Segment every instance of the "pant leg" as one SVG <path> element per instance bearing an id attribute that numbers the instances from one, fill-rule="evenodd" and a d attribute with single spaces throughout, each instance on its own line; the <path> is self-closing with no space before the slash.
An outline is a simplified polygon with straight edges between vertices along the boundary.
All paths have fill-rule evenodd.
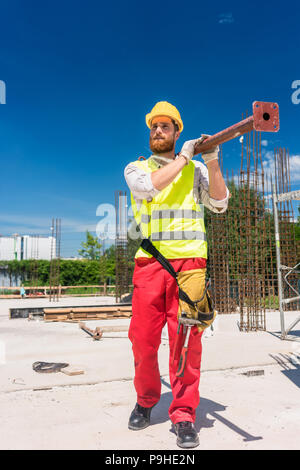
<path id="1" fill-rule="evenodd" d="M 201 342 L 202 332 L 199 333 L 197 327 L 192 328 L 189 340 L 187 357 L 184 375 L 184 377 L 176 377 L 176 373 L 179 365 L 180 354 L 183 344 L 183 336 L 181 331 L 181 333 L 174 362 L 173 361 L 174 347 L 178 324 L 177 316 L 178 312 L 178 288 L 174 279 L 167 273 L 168 279 L 166 285 L 166 310 L 168 326 L 170 353 L 169 371 L 170 375 L 170 380 L 173 396 L 173 400 L 169 409 L 169 415 L 171 420 L 174 424 L 181 421 L 188 421 L 195 422 L 196 414 L 196 409 L 200 403 L 199 387 L 202 346 Z M 176 271 L 180 271 L 180 265 L 176 266 L 176 261 L 173 265 Z"/>
<path id="2" fill-rule="evenodd" d="M 144 407 L 151 407 L 159 401 L 161 393 L 161 383 L 158 362 L 158 349 L 161 342 L 161 333 L 166 321 L 165 308 L 164 274 L 163 269 L 159 263 L 155 261 L 147 264 L 143 266 L 135 265 L 133 280 L 134 288 L 132 302 L 132 317 L 129 330 L 129 338 L 132 343 L 132 348 L 134 356 L 135 373 L 134 384 L 137 394 L 137 402 Z"/>

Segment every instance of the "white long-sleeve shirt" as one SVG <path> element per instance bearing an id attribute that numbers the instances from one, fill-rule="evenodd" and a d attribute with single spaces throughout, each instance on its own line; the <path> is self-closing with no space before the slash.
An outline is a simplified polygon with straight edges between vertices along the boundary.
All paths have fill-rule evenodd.
<path id="1" fill-rule="evenodd" d="M 124 173 L 125 179 L 138 207 L 139 207 L 143 199 L 145 199 L 150 202 L 160 191 L 153 186 L 151 174 L 146 172 L 132 163 L 130 163 L 125 168 Z M 228 188 L 226 188 L 227 193 L 225 198 L 221 200 L 212 199 L 209 195 L 209 183 L 207 167 L 202 163 L 196 160 L 192 160 L 195 164 L 194 189 L 194 196 L 196 200 L 204 205 L 213 212 L 218 213 L 225 212 L 228 206 L 229 192 Z M 170 163 L 170 160 L 153 154 L 150 158 L 154 161 L 158 169 L 166 164 Z"/>

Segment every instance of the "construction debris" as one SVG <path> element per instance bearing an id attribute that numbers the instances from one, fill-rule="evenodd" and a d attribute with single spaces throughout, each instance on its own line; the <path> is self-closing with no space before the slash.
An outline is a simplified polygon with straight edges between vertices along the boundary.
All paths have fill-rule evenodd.
<path id="1" fill-rule="evenodd" d="M 98 327 L 95 328 L 95 330 L 92 330 L 88 328 L 85 324 L 80 322 L 79 324 L 79 328 L 86 332 L 88 334 L 93 337 L 94 340 L 100 340 L 103 334 L 103 331 Z"/>
<path id="2" fill-rule="evenodd" d="M 36 313 L 30 313 L 28 316 L 28 321 L 39 321 L 43 320 L 43 315 L 39 313 L 35 314 Z"/>
<path id="3" fill-rule="evenodd" d="M 68 367 L 63 369 L 59 372 L 61 372 L 69 376 L 81 375 L 84 374 L 84 371 L 80 369 L 77 369 L 73 367 Z"/>
<path id="4" fill-rule="evenodd" d="M 16 379 L 11 379 L 12 384 L 21 385 L 25 385 L 25 382 L 23 378 L 14 378 Z"/>
<path id="5" fill-rule="evenodd" d="M 72 367 L 67 363 L 51 363 L 38 361 L 33 363 L 32 367 L 35 372 L 42 373 L 54 373 L 61 372 L 67 375 L 71 376 L 84 374 L 84 371 L 80 369 Z"/>
<path id="6" fill-rule="evenodd" d="M 37 361 L 32 364 L 32 366 L 33 370 L 39 373 L 54 373 L 59 372 L 64 368 L 68 367 L 70 365 L 67 363 L 52 363 Z"/>
<path id="7" fill-rule="evenodd" d="M 248 377 L 255 376 L 259 376 L 264 375 L 264 370 L 250 370 L 252 371 L 248 371 L 241 374 L 244 375 Z"/>

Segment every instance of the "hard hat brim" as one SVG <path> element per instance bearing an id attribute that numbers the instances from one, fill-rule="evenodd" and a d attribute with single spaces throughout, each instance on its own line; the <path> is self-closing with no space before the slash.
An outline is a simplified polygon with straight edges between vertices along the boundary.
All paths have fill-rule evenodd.
<path id="1" fill-rule="evenodd" d="M 160 116 L 164 116 L 169 118 L 174 121 L 175 121 L 179 128 L 179 132 L 182 132 L 183 128 L 183 124 L 176 119 L 174 117 L 167 114 L 160 113 L 153 115 L 152 113 L 148 113 L 146 116 L 146 123 L 148 128 L 150 129 L 151 127 L 151 121 L 156 117 Z"/>

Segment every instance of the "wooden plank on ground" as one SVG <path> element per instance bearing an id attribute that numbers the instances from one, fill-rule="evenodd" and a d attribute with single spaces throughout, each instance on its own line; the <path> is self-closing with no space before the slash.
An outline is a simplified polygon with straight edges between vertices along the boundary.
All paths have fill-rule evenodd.
<path id="1" fill-rule="evenodd" d="M 114 314 L 113 312 L 113 317 L 130 317 L 132 316 L 132 312 L 115 312 Z"/>
<path id="2" fill-rule="evenodd" d="M 44 315 L 44 321 L 64 321 L 68 319 L 68 315 L 62 315 L 56 316 L 58 315 L 51 315 L 48 314 Z"/>
<path id="3" fill-rule="evenodd" d="M 66 314 L 71 313 L 72 309 L 70 308 L 65 308 L 61 307 L 63 308 L 45 308 L 43 309 L 44 313 L 49 314 Z"/>
<path id="4" fill-rule="evenodd" d="M 90 307 L 66 308 L 62 308 L 44 309 L 44 321 L 64 321 L 68 320 L 75 321 L 90 320 L 94 320 L 114 318 L 128 318 L 132 316 L 132 309 L 131 305 L 124 307 Z"/>
<path id="5" fill-rule="evenodd" d="M 122 311 L 130 311 L 132 307 L 129 305 L 130 306 L 126 306 L 120 307 L 122 306 L 110 307 L 103 306 L 99 307 L 78 307 L 72 308 L 72 312 L 75 313 L 94 312 L 96 313 Z"/>
<path id="6" fill-rule="evenodd" d="M 61 372 L 69 376 L 72 376 L 84 374 L 84 371 L 80 369 L 73 367 L 69 366 L 61 369 Z"/>

